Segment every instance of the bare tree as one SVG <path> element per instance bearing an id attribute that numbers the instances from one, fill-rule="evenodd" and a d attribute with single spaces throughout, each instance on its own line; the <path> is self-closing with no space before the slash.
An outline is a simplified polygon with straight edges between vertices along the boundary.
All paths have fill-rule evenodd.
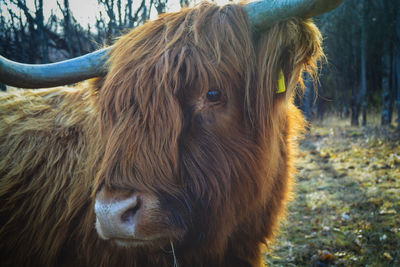
<path id="1" fill-rule="evenodd" d="M 36 17 L 35 21 L 37 26 L 37 32 L 39 36 L 39 46 L 41 51 L 42 63 L 46 63 L 49 62 L 48 40 L 45 29 L 44 23 L 43 4 L 43 0 L 35 0 L 35 7 L 36 11 L 35 13 Z"/>
<path id="2" fill-rule="evenodd" d="M 64 6 L 63 8 L 57 0 L 57 4 L 59 8 L 63 15 L 63 25 L 64 27 L 63 32 L 64 38 L 66 45 L 67 50 L 70 56 L 75 56 L 74 52 L 73 51 L 72 46 L 70 41 L 72 38 L 71 21 L 71 17 L 69 4 L 69 0 L 64 0 Z"/>
<path id="3" fill-rule="evenodd" d="M 397 124 L 397 129 L 400 130 L 400 47 L 397 45 L 394 52 L 395 72 L 397 91 L 397 109 L 398 113 Z M 399 45 L 400 41 L 400 8 L 398 5 L 397 9 L 396 18 L 396 32 L 395 30 L 396 36 L 396 41 Z"/>

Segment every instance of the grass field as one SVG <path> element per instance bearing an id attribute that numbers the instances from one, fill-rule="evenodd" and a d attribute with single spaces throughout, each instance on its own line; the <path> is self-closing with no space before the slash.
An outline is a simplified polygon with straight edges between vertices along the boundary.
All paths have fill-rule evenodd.
<path id="1" fill-rule="evenodd" d="M 265 258 L 266 263 L 271 266 L 400 266 L 400 133 L 393 127 L 370 126 L 364 127 L 351 127 L 336 119 L 319 126 L 312 126 L 310 132 L 301 143 L 299 160 L 297 164 L 299 170 L 295 187 L 294 199 L 289 206 L 286 221 L 282 223 L 281 230 L 275 242 L 271 244 Z"/>

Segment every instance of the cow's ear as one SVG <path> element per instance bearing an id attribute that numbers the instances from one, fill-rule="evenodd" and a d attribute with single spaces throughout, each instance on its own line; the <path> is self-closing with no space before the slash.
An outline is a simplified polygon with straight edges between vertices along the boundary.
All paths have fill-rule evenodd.
<path id="1" fill-rule="evenodd" d="M 296 89 L 304 87 L 301 77 L 304 70 L 310 73 L 314 78 L 317 68 L 317 64 L 320 59 L 324 57 L 321 44 L 322 40 L 320 32 L 310 19 L 301 19 L 293 18 L 288 20 L 282 21 L 273 26 L 270 30 L 256 37 L 255 43 L 256 57 L 255 81 L 254 90 L 250 91 L 252 105 L 250 114 L 255 114 L 253 120 L 258 124 L 257 128 L 261 130 L 266 126 L 265 120 L 271 118 L 278 114 L 273 114 L 277 100 L 284 98 L 287 100 L 291 99 Z M 280 73 L 283 74 L 285 89 L 279 86 Z"/>
<path id="2" fill-rule="evenodd" d="M 280 22 L 275 25 L 267 32 L 257 38 L 256 47 L 259 83 L 262 86 L 271 90 L 271 93 L 275 93 L 278 86 L 279 74 L 282 69 L 285 80 L 286 88 L 286 95 L 292 95 L 299 82 L 302 87 L 301 72 L 306 69 L 314 78 L 317 67 L 317 62 L 323 57 L 322 44 L 322 38 L 320 32 L 310 18 L 306 20 L 293 18 L 288 20 Z"/>

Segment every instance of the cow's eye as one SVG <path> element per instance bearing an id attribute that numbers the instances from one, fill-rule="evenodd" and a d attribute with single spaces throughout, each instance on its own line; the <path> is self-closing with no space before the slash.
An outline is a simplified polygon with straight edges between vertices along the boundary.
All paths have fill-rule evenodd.
<path id="1" fill-rule="evenodd" d="M 221 96 L 221 92 L 218 90 L 209 90 L 207 93 L 207 97 L 208 101 L 212 102 L 216 102 L 220 100 Z"/>

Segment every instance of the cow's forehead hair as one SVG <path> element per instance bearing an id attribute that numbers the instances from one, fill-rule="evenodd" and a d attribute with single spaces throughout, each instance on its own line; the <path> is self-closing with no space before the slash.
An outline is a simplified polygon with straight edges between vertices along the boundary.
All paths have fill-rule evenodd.
<path id="1" fill-rule="evenodd" d="M 124 73 L 124 81 L 130 76 L 136 80 L 136 86 L 131 85 L 134 91 L 138 87 L 137 93 L 142 93 L 143 81 L 154 81 L 152 85 L 147 84 L 145 90 L 152 90 L 171 89 L 176 96 L 180 89 L 186 89 L 200 86 L 203 92 L 213 86 L 225 86 L 229 84 L 237 84 L 244 81 L 249 82 L 253 67 L 254 55 L 254 50 L 251 38 L 251 32 L 246 14 L 241 6 L 229 5 L 222 7 L 209 3 L 203 3 L 193 8 L 188 8 L 176 13 L 162 15 L 158 20 L 150 22 L 134 30 L 120 39 L 116 44 L 109 61 L 111 77 L 117 77 L 119 73 Z"/>
<path id="2" fill-rule="evenodd" d="M 253 71 L 254 54 L 250 28 L 246 14 L 241 6 L 233 5 L 222 7 L 209 3 L 203 3 L 198 6 L 175 13 L 165 15 L 134 30 L 116 41 L 109 60 L 109 72 L 99 93 L 100 103 L 102 135 L 106 144 L 105 153 L 102 160 L 103 165 L 99 173 L 99 184 L 103 182 L 123 187 L 129 186 L 138 187 L 155 192 L 160 188 L 170 193 L 178 190 L 175 181 L 179 163 L 179 141 L 182 131 L 184 116 L 181 107 L 183 91 L 188 92 L 189 98 L 197 97 L 192 92 L 203 92 L 214 86 L 228 88 L 247 88 Z"/>

